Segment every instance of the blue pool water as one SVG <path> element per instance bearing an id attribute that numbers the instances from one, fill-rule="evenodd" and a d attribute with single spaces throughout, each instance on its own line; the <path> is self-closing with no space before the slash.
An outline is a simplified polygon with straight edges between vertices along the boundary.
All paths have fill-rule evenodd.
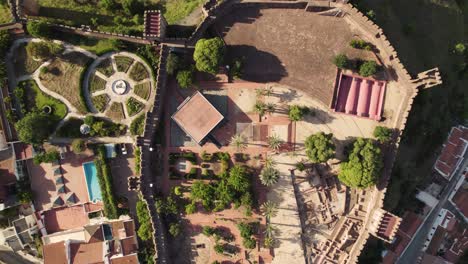
<path id="1" fill-rule="evenodd" d="M 90 201 L 96 202 L 97 200 L 102 201 L 102 195 L 98 180 L 96 167 L 94 162 L 88 162 L 82 164 L 84 170 L 87 187 Z"/>

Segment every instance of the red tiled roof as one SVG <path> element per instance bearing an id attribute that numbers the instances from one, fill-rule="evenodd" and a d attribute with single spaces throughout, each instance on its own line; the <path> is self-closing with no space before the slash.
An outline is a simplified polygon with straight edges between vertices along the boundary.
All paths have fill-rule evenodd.
<path id="1" fill-rule="evenodd" d="M 408 211 L 403 217 L 403 219 L 399 227 L 399 229 L 401 232 L 409 237 L 412 237 L 422 222 L 422 220 L 418 215 L 413 212 Z"/>
<path id="2" fill-rule="evenodd" d="M 176 113 L 172 117 L 180 127 L 194 139 L 198 144 L 222 121 L 224 117 L 200 92 L 196 92 L 193 96 L 185 100 L 179 107 Z"/>
<path id="3" fill-rule="evenodd" d="M 70 244 L 70 257 L 71 263 L 78 264 L 99 264 L 103 263 L 103 242 L 98 242 L 94 243 L 88 243 L 90 244 L 82 243 L 74 243 Z"/>
<path id="4" fill-rule="evenodd" d="M 339 73 L 340 75 L 340 79 L 337 85 L 336 98 L 331 107 L 337 112 L 341 112 L 362 117 L 370 118 L 376 120 L 380 120 L 382 112 L 384 96 L 386 88 L 386 81 L 378 81 L 373 79 Z"/>
<path id="5" fill-rule="evenodd" d="M 455 203 L 456 206 L 463 215 L 468 218 L 468 191 L 463 188 L 463 186 L 460 186 L 460 187 L 452 199 L 453 203 Z"/>
<path id="6" fill-rule="evenodd" d="M 130 255 L 117 258 L 112 258 L 111 260 L 111 264 L 135 264 L 139 263 L 138 260 L 138 258 L 136 254 L 132 254 L 134 255 Z"/>
<path id="7" fill-rule="evenodd" d="M 384 257 L 382 261 L 383 264 L 394 264 L 397 258 L 397 255 L 392 251 L 388 250 L 386 255 Z"/>
<path id="8" fill-rule="evenodd" d="M 435 164 L 434 168 L 445 177 L 449 177 L 454 171 L 459 161 L 461 156 L 463 156 L 463 151 L 465 150 L 468 139 L 468 128 L 460 126 L 461 127 L 454 127 L 451 131 L 439 157 Z"/>
<path id="9" fill-rule="evenodd" d="M 158 11 L 149 11 L 145 13 L 146 20 L 145 21 L 145 34 L 148 35 L 156 36 L 160 36 L 161 18 L 160 12 Z"/>
<path id="10" fill-rule="evenodd" d="M 129 238 L 122 239 L 120 240 L 122 248 L 122 254 L 124 255 L 128 255 L 132 253 L 136 253 L 138 250 L 137 242 L 135 237 L 127 237 Z"/>
<path id="11" fill-rule="evenodd" d="M 435 255 L 437 252 L 439 248 L 445 237 L 446 232 L 445 228 L 438 226 L 430 242 L 426 251 L 428 253 L 432 255 Z"/>
<path id="12" fill-rule="evenodd" d="M 43 255 L 44 263 L 51 264 L 68 264 L 67 257 L 66 258 L 65 243 L 63 242 L 58 242 L 56 243 L 49 244 L 43 246 Z"/>
<path id="13" fill-rule="evenodd" d="M 65 230 L 78 228 L 83 226 L 89 223 L 89 219 L 83 205 L 77 205 L 79 206 L 65 207 L 48 210 L 43 212 L 44 216 L 44 222 L 46 230 L 49 234 Z"/>
<path id="14" fill-rule="evenodd" d="M 16 177 L 14 173 L 14 161 L 15 163 L 14 156 L 10 158 L 5 160 L 0 161 L 0 202 L 3 202 L 9 195 L 8 191 L 7 186 L 16 183 Z"/>
<path id="15" fill-rule="evenodd" d="M 133 220 L 129 221 L 124 222 L 124 226 L 127 237 L 132 236 L 136 235 L 135 234 L 135 226 Z"/>
<path id="16" fill-rule="evenodd" d="M 14 147 L 16 158 L 18 160 L 22 160 L 29 159 L 33 157 L 33 150 L 32 145 L 27 144 L 20 142 L 21 143 L 16 143 L 13 145 Z"/>

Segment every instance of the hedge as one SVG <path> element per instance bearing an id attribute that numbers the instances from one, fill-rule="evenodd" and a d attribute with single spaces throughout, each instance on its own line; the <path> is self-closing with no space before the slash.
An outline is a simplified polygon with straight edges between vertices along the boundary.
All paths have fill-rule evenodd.
<path id="1" fill-rule="evenodd" d="M 98 179 L 101 190 L 104 206 L 104 212 L 107 217 L 111 219 L 115 219 L 118 218 L 118 212 L 117 207 L 116 200 L 113 194 L 112 185 L 112 179 L 111 170 L 105 156 L 106 150 L 104 146 L 100 145 L 97 150 L 98 152 L 98 157 L 95 161 L 96 165 Z"/>

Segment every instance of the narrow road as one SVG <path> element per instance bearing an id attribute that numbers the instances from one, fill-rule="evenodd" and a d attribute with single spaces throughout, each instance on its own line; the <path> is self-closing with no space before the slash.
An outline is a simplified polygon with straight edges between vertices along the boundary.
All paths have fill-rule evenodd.
<path id="1" fill-rule="evenodd" d="M 464 160 L 462 164 L 459 169 L 452 178 L 447 184 L 445 189 L 442 194 L 439 202 L 426 218 L 422 225 L 414 236 L 410 243 L 406 249 L 397 261 L 397 263 L 405 264 L 406 263 L 415 263 L 422 249 L 427 236 L 441 208 L 447 207 L 452 208 L 448 199 L 451 193 L 459 179 L 462 175 L 464 170 L 468 165 L 468 155 L 465 155 Z"/>

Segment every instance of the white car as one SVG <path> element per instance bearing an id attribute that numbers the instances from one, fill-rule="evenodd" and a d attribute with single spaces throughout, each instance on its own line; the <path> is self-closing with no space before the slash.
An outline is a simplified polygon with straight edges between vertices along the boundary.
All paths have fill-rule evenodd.
<path id="1" fill-rule="evenodd" d="M 127 150 L 125 144 L 121 144 L 120 147 L 121 145 L 121 151 L 122 155 L 127 155 Z"/>

